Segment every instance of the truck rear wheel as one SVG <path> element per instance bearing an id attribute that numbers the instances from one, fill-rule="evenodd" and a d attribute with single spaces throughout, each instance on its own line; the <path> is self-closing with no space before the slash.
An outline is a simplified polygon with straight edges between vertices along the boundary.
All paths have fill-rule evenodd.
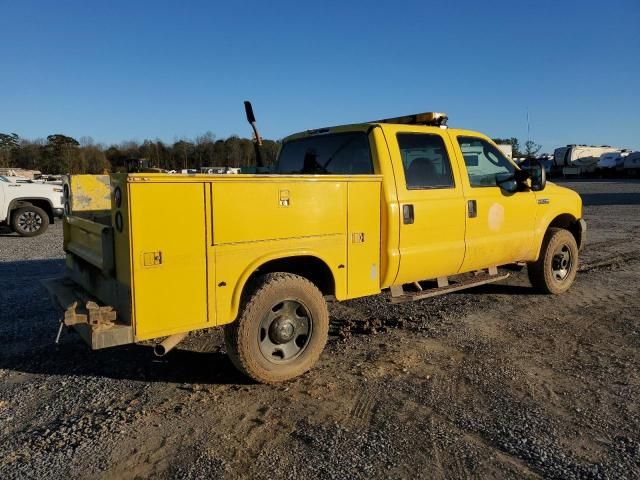
<path id="1" fill-rule="evenodd" d="M 560 228 L 550 228 L 546 233 L 538 260 L 528 264 L 528 275 L 532 286 L 543 293 L 554 294 L 559 294 L 568 290 L 574 281 L 578 267 L 578 250 L 575 238 L 568 230 Z"/>
<path id="2" fill-rule="evenodd" d="M 32 205 L 28 205 L 17 209 L 12 212 L 12 219 L 11 223 L 13 230 L 21 236 L 26 237 L 31 237 L 39 235 L 45 232 L 49 224 L 49 218 L 46 212 L 40 208 Z"/>
<path id="3" fill-rule="evenodd" d="M 239 318 L 225 327 L 225 342 L 230 359 L 239 370 L 251 378 L 262 383 L 275 383 L 285 381 L 305 373 L 316 363 L 327 341 L 329 322 L 327 306 L 323 296 L 316 286 L 304 277 L 287 273 L 271 273 L 260 277 L 252 287 L 243 304 Z"/>

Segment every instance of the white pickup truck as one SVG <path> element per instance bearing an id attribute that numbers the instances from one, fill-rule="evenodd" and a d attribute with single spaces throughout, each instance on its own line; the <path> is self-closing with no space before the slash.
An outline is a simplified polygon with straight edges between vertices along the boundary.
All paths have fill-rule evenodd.
<path id="1" fill-rule="evenodd" d="M 62 217 L 64 212 L 63 201 L 63 189 L 61 185 L 37 183 L 22 177 L 0 176 L 0 224 L 5 224 L 21 236 L 28 237 L 39 235 L 45 231 L 50 223 L 54 222 L 54 217 Z"/>

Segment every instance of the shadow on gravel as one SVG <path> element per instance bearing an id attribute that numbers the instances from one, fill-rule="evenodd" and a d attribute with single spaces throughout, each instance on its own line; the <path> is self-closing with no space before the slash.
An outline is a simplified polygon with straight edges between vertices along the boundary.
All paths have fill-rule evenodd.
<path id="1" fill-rule="evenodd" d="M 58 259 L 0 262 L 0 369 L 40 375 L 78 375 L 137 381 L 212 384 L 245 384 L 250 382 L 235 369 L 226 355 L 221 352 L 199 352 L 177 348 L 165 357 L 155 358 L 151 345 L 131 345 L 96 351 L 91 351 L 79 336 L 69 329 L 63 333 L 60 345 L 56 346 L 54 340 L 58 325 L 57 314 L 40 280 L 61 276 L 64 272 L 64 260 Z"/>
<path id="2" fill-rule="evenodd" d="M 612 205 L 640 205 L 640 194 L 631 192 L 624 193 L 584 193 L 580 195 L 585 206 Z"/>
<path id="3" fill-rule="evenodd" d="M 0 284 L 8 280 L 14 284 L 26 280 L 24 276 L 38 276 L 44 279 L 57 275 L 62 275 L 64 271 L 65 259 L 42 259 L 40 260 L 1 261 L 0 262 Z M 33 282 L 34 278 L 29 278 L 28 281 Z M 39 280 L 35 279 L 36 283 Z"/>
<path id="4" fill-rule="evenodd" d="M 58 346 L 52 344 L 50 349 L 41 349 L 35 352 L 7 358 L 0 357 L 0 368 L 29 374 L 65 376 L 86 376 L 145 382 L 180 383 L 195 383 L 205 385 L 228 384 L 248 384 L 253 383 L 237 371 L 226 355 L 220 352 L 200 352 L 176 349 L 162 358 L 155 358 L 152 347 L 147 345 L 132 345 L 97 351 L 91 351 L 81 343 L 83 341 L 73 333 L 74 338 Z"/>
<path id="5" fill-rule="evenodd" d="M 9 227 L 5 226 L 0 226 L 0 237 L 9 237 L 22 238 L 10 229 Z"/>

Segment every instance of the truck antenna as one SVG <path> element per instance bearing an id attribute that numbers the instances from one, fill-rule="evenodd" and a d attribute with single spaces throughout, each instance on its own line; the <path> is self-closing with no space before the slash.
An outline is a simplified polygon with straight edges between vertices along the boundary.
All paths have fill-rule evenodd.
<path id="1" fill-rule="evenodd" d="M 262 144 L 262 140 L 257 129 L 255 116 L 253 110 L 252 106 L 250 101 L 244 101 L 244 104 L 247 120 L 250 124 L 253 130 L 254 134 L 254 140 L 253 138 L 255 152 L 256 156 L 256 166 L 259 168 L 264 167 L 264 161 L 262 156 L 262 152 L 261 148 Z"/>

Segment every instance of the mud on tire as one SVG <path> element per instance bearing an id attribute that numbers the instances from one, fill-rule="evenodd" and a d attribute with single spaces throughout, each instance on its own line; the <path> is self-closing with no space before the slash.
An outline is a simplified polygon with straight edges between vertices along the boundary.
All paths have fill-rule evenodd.
<path id="1" fill-rule="evenodd" d="M 538 260 L 527 265 L 529 279 L 533 287 L 542 293 L 559 294 L 568 290 L 575 279 L 578 267 L 578 249 L 575 238 L 568 230 L 560 228 L 549 228 L 545 235 Z"/>
<path id="2" fill-rule="evenodd" d="M 287 273 L 270 273 L 255 279 L 243 301 L 238 319 L 225 327 L 225 341 L 228 354 L 235 367 L 251 378 L 262 383 L 275 383 L 285 381 L 305 373 L 316 363 L 327 341 L 329 322 L 327 306 L 323 296 L 316 286 L 304 277 Z"/>

